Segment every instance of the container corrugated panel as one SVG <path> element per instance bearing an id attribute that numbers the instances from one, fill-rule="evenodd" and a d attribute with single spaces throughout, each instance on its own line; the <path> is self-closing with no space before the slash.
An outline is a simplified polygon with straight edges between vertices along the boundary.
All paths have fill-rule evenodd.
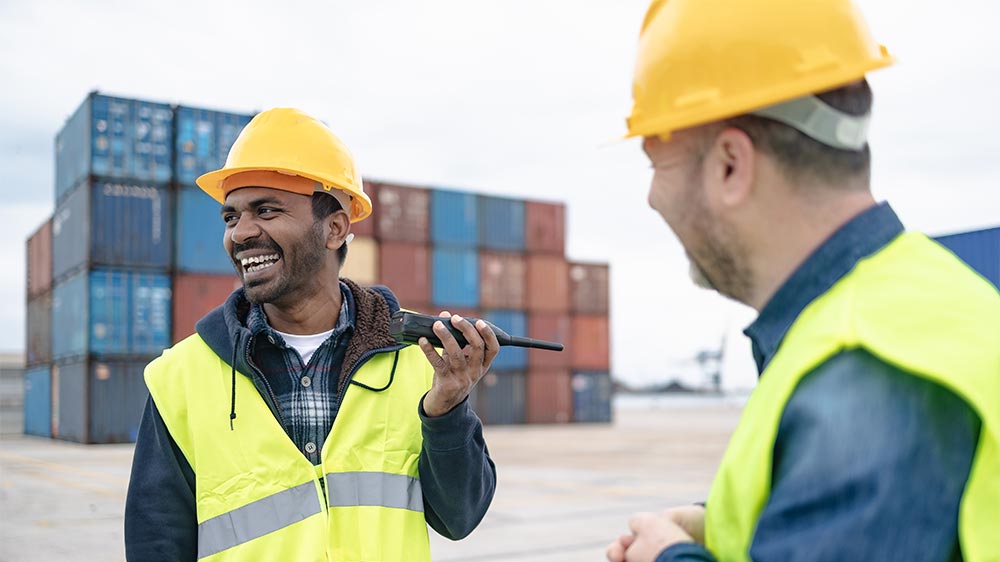
<path id="1" fill-rule="evenodd" d="M 570 370 L 533 370 L 528 373 L 526 381 L 526 423 L 566 423 L 573 420 L 573 395 Z"/>
<path id="2" fill-rule="evenodd" d="M 569 275 L 570 279 L 571 305 L 572 311 L 578 313 L 602 313 L 607 314 L 609 310 L 609 266 L 605 264 L 585 264 L 576 263 L 570 264 Z"/>
<path id="3" fill-rule="evenodd" d="M 133 272 L 131 280 L 130 309 L 129 354 L 156 355 L 171 344 L 171 336 L 172 280 L 168 274 Z"/>
<path id="4" fill-rule="evenodd" d="M 506 310 L 488 310 L 483 313 L 485 319 L 511 335 L 522 336 L 527 333 L 527 321 L 524 311 Z M 514 371 L 524 371 L 527 367 L 527 348 L 506 346 L 501 348 L 492 364 L 491 369 L 499 371 L 509 370 Z"/>
<path id="5" fill-rule="evenodd" d="M 524 251 L 525 247 L 525 217 L 524 202 L 520 200 L 488 196 L 478 196 L 478 215 L 479 245 L 484 248 L 497 250 Z"/>
<path id="6" fill-rule="evenodd" d="M 106 361 L 94 360 L 90 366 L 88 415 L 89 423 L 88 443 L 120 443 L 135 442 L 143 407 L 148 394 L 143 378 L 143 371 L 148 361 L 144 360 L 118 361 Z"/>
<path id="7" fill-rule="evenodd" d="M 25 349 L 26 364 L 30 366 L 50 362 L 52 358 L 52 294 L 46 294 L 28 301 L 26 309 L 26 333 L 27 339 Z"/>
<path id="8" fill-rule="evenodd" d="M 26 370 L 24 386 L 24 430 L 25 434 L 47 437 L 51 436 L 52 401 L 51 396 L 51 368 L 48 364 Z"/>
<path id="9" fill-rule="evenodd" d="M 566 230 L 565 215 L 565 205 L 563 204 L 528 201 L 525 205 L 525 247 L 528 252 L 537 253 L 553 254 L 561 256 L 565 254 L 565 234 Z"/>
<path id="10" fill-rule="evenodd" d="M 515 253 L 482 251 L 480 255 L 480 305 L 485 308 L 498 308 L 521 309 L 525 308 L 526 302 L 526 263 L 523 254 Z"/>
<path id="11" fill-rule="evenodd" d="M 605 371 L 610 369 L 610 344 L 609 321 L 608 316 L 596 315 L 577 315 L 572 317 L 572 346 L 569 350 L 573 369 Z"/>
<path id="12" fill-rule="evenodd" d="M 571 332 L 571 324 L 569 315 L 562 313 L 530 312 L 528 316 L 528 337 L 547 341 L 551 341 L 564 344 L 565 349 L 561 352 L 557 352 L 535 349 L 528 349 L 528 365 L 533 369 L 558 369 L 570 367 L 570 357 L 572 343 Z"/>
<path id="13" fill-rule="evenodd" d="M 94 175 L 142 182 L 163 183 L 172 180 L 172 159 L 173 110 L 167 105 L 112 97 L 91 93 L 56 138 L 56 201 L 60 200 L 75 186 L 89 175 Z"/>
<path id="14" fill-rule="evenodd" d="M 403 307 L 407 307 L 410 303 L 419 304 L 428 302 L 431 297 L 431 251 L 425 244 L 417 244 L 383 241 L 379 248 L 379 283 L 388 286 L 396 296 Z"/>
<path id="15" fill-rule="evenodd" d="M 385 240 L 399 241 L 415 243 L 426 243 L 429 239 L 429 192 L 424 189 L 384 183 L 380 183 L 376 191 L 377 197 L 375 204 L 377 211 L 376 219 L 378 238 Z"/>
<path id="16" fill-rule="evenodd" d="M 1000 227 L 939 237 L 935 239 L 950 250 L 999 289 L 1000 287 Z"/>
<path id="17" fill-rule="evenodd" d="M 26 266 L 27 280 L 26 286 L 28 298 L 33 298 L 49 291 L 52 284 L 52 219 L 50 218 L 37 230 L 30 236 L 27 242 L 26 254 L 27 262 Z"/>
<path id="18" fill-rule="evenodd" d="M 528 277 L 527 294 L 527 301 L 528 309 L 532 311 L 557 312 L 568 312 L 570 308 L 569 265 L 562 256 L 535 255 L 529 255 L 527 261 L 527 273 Z"/>
<path id="19" fill-rule="evenodd" d="M 177 271 L 187 273 L 225 274 L 234 273 L 234 267 L 223 245 L 225 225 L 221 218 L 221 205 L 197 187 L 183 186 L 177 190 L 177 197 L 174 248 L 174 266 Z"/>
<path id="20" fill-rule="evenodd" d="M 168 269 L 171 262 L 171 192 L 163 187 L 135 184 L 104 179 L 79 186 L 56 210 L 53 221 L 53 273 L 56 279 L 84 264 Z"/>
<path id="21" fill-rule="evenodd" d="M 477 202 L 475 194 L 444 190 L 432 190 L 431 195 L 431 237 L 434 244 L 447 245 L 472 248 L 477 246 L 478 240 Z"/>
<path id="22" fill-rule="evenodd" d="M 192 185 L 200 175 L 223 167 L 231 147 L 242 130 L 252 119 L 252 115 L 230 113 L 190 107 L 178 107 L 175 113 L 175 142 L 176 166 L 174 171 L 175 179 L 178 183 Z"/>
<path id="23" fill-rule="evenodd" d="M 80 360 L 69 363 L 56 364 L 53 368 L 53 437 L 63 440 L 84 443 L 88 442 L 88 401 L 87 397 L 88 375 L 88 363 L 84 360 Z"/>
<path id="24" fill-rule="evenodd" d="M 379 209 L 379 202 L 377 196 L 377 184 L 371 180 L 363 179 L 363 189 L 373 203 L 373 211 L 371 215 L 360 222 L 352 223 L 351 230 L 358 237 L 363 236 L 374 237 L 376 233 L 376 226 Z"/>
<path id="25" fill-rule="evenodd" d="M 584 423 L 606 423 L 612 420 L 612 399 L 613 389 L 610 375 L 605 372 L 580 372 L 574 373 L 572 381 L 574 421 Z"/>
<path id="26" fill-rule="evenodd" d="M 432 258 L 432 275 L 431 284 L 432 292 L 431 305 L 442 307 L 452 307 L 457 306 L 471 308 L 479 307 L 479 263 L 478 256 L 475 250 L 469 249 L 438 247 L 433 249 Z"/>
<path id="27" fill-rule="evenodd" d="M 524 424 L 525 418 L 526 378 L 523 372 L 491 372 L 486 374 L 478 383 L 470 396 L 470 405 L 484 424 L 494 425 L 511 424 Z"/>
<path id="28" fill-rule="evenodd" d="M 87 341 L 88 331 L 87 312 L 89 300 L 88 281 L 88 276 L 86 272 L 82 272 L 54 286 L 52 300 L 52 354 L 55 359 L 86 354 L 87 349 Z"/>
<path id="29" fill-rule="evenodd" d="M 242 284 L 238 277 L 231 275 L 177 274 L 173 280 L 172 305 L 173 313 L 173 342 L 175 343 L 195 333 L 195 326 L 198 321 L 213 309 L 223 304 L 230 294 Z"/>
<path id="30" fill-rule="evenodd" d="M 356 236 L 349 245 L 347 258 L 340 271 L 340 277 L 350 279 L 362 285 L 371 285 L 379 283 L 379 246 L 375 239 L 369 236 Z M 427 263 L 425 267 L 429 269 L 429 257 Z M 429 279 L 429 271 L 425 274 Z"/>

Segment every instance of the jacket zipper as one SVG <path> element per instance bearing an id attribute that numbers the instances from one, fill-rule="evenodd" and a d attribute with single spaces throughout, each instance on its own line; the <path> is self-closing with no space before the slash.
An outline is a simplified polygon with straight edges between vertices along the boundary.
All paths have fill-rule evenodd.
<path id="1" fill-rule="evenodd" d="M 254 371 L 255 376 L 259 376 L 268 392 L 271 403 L 270 405 L 275 413 L 282 428 L 286 430 L 286 425 L 282 415 L 280 409 L 277 405 L 277 398 L 271 386 L 260 370 L 253 362 L 250 352 L 251 345 L 253 340 L 253 336 L 248 338 L 248 342 L 245 351 L 245 358 L 248 364 Z"/>

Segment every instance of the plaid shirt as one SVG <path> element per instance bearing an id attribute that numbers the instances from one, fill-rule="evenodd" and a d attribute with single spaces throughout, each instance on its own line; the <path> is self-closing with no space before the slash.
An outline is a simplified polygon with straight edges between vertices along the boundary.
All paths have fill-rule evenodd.
<path id="1" fill-rule="evenodd" d="M 331 430 L 339 405 L 339 393 L 338 382 L 346 350 L 354 329 L 354 315 L 353 296 L 345 284 L 341 283 L 342 305 L 337 323 L 332 334 L 317 349 L 308 363 L 304 365 L 298 352 L 286 343 L 280 334 L 270 327 L 262 307 L 256 304 L 251 306 L 247 325 L 254 337 L 253 360 L 263 375 L 265 388 L 274 398 L 280 414 L 279 421 L 297 448 L 314 464 L 319 464 L 324 443 Z"/>

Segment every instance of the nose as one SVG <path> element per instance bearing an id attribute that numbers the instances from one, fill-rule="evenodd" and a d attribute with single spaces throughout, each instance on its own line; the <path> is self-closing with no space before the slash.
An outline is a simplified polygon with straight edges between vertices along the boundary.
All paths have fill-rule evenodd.
<path id="1" fill-rule="evenodd" d="M 251 216 L 245 214 L 238 218 L 229 235 L 232 242 L 236 244 L 243 244 L 247 241 L 260 235 L 260 230 L 258 226 Z"/>

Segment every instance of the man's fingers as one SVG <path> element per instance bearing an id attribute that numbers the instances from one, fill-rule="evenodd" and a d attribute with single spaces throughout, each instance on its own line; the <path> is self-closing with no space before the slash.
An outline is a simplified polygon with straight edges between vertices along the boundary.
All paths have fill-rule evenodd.
<path id="1" fill-rule="evenodd" d="M 476 327 L 484 342 L 484 364 L 488 367 L 499 352 L 499 344 L 495 334 L 492 329 L 483 320 L 477 322 Z"/>
<path id="2" fill-rule="evenodd" d="M 439 372 L 445 369 L 445 362 L 435 349 L 426 338 L 420 338 L 418 342 L 419 347 L 424 353 L 427 359 L 435 371 Z"/>
<path id="3" fill-rule="evenodd" d="M 633 534 L 638 534 L 643 527 L 652 519 L 656 517 L 654 514 L 647 512 L 639 512 L 630 517 L 629 522 L 629 527 Z"/>
<path id="4" fill-rule="evenodd" d="M 446 310 L 439 312 L 439 317 L 448 318 L 452 315 Z"/>
<path id="5" fill-rule="evenodd" d="M 467 349 L 471 347 L 471 354 L 470 359 L 478 364 L 483 362 L 484 343 L 480 334 L 472 324 L 467 320 L 458 315 L 451 316 L 451 322 L 453 326 L 461 331 L 468 344 Z"/>
<path id="6" fill-rule="evenodd" d="M 440 340 L 445 351 L 451 368 L 455 370 L 460 370 L 465 367 L 466 361 L 464 355 L 457 342 L 448 329 L 444 326 L 443 321 L 436 321 L 433 325 L 433 330 Z"/>
<path id="7" fill-rule="evenodd" d="M 625 562 L 625 551 L 628 546 L 622 542 L 621 537 L 619 539 L 611 543 L 606 550 L 606 556 L 609 562 Z"/>

